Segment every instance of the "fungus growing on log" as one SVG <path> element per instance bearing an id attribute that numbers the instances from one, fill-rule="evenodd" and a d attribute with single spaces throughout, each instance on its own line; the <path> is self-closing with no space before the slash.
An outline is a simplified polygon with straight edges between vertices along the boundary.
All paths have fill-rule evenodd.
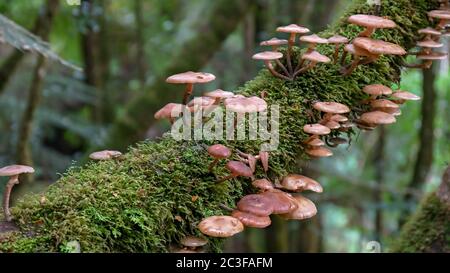
<path id="1" fill-rule="evenodd" d="M 190 71 L 182 73 L 173 75 L 167 78 L 166 81 L 167 83 L 176 84 L 186 84 L 186 86 L 182 102 L 182 104 L 186 105 L 188 100 L 192 93 L 193 92 L 194 84 L 203 83 L 207 83 L 212 81 L 216 78 L 213 74 L 201 72 L 195 72 Z"/>

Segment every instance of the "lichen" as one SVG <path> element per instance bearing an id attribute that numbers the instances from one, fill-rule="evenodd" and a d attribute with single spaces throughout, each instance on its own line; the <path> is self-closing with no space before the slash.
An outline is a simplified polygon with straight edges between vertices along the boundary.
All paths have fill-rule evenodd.
<path id="1" fill-rule="evenodd" d="M 158 141 L 145 141 L 134 146 L 121 159 L 96 163 L 92 162 L 82 167 L 72 167 L 43 194 L 31 194 L 19 201 L 12 211 L 22 232 L 13 234 L 0 243 L 0 251 L 27 252 L 60 252 L 68 241 L 78 241 L 83 252 L 168 252 L 171 244 L 176 243 L 187 234 L 199 234 L 196 226 L 201 219 L 207 216 L 226 213 L 221 209 L 220 204 L 233 206 L 237 199 L 250 190 L 248 179 L 234 179 L 219 185 L 214 183 L 217 178 L 208 172 L 207 167 L 211 161 L 204 148 L 213 142 L 201 141 L 174 141 L 168 133 Z M 389 85 L 400 81 L 400 58 L 383 57 L 374 64 L 358 67 L 350 77 L 344 77 L 340 74 L 338 65 L 321 65 L 292 82 L 288 82 L 274 77 L 264 69 L 256 77 L 235 92 L 247 95 L 259 95 L 262 90 L 266 92 L 268 105 L 280 105 L 280 144 L 277 150 L 270 154 L 270 172 L 266 176 L 259 165 L 255 176 L 276 179 L 297 170 L 296 163 L 297 158 L 306 158 L 301 143 L 307 136 L 302 129 L 305 124 L 317 122 L 319 113 L 312 111 L 311 102 L 315 100 L 340 102 L 355 108 L 364 95 L 360 88 L 368 84 L 379 83 Z M 417 37 L 417 30 L 428 25 L 426 11 L 436 7 L 436 2 L 429 0 L 404 0 L 390 1 L 384 0 L 381 15 L 391 17 L 398 25 L 398 29 L 377 31 L 375 37 L 410 48 Z M 345 18 L 321 34 L 324 38 L 336 33 L 352 38 L 362 29 L 345 23 Z M 230 147 L 255 154 L 259 151 L 259 141 L 224 141 Z M 371 8 L 362 0 L 357 0 L 346 14 L 371 13 Z M 211 239 L 211 251 L 221 251 L 221 239 Z M 330 56 L 333 51 L 333 46 L 318 46 L 319 51 Z M 224 162 L 221 162 L 214 173 L 219 177 L 225 175 Z M 295 48 L 295 54 L 299 54 L 301 49 Z"/>

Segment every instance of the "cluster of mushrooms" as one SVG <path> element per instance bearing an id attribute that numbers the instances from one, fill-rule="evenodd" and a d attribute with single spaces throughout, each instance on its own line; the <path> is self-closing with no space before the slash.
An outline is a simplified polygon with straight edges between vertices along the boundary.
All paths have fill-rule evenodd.
<path id="1" fill-rule="evenodd" d="M 300 75 L 312 69 L 319 63 L 340 63 L 341 67 L 340 71 L 344 76 L 348 76 L 360 65 L 366 65 L 377 61 L 381 55 L 395 55 L 399 56 L 412 55 L 416 55 L 417 59 L 423 60 L 423 64 L 405 64 L 406 67 L 421 68 L 429 68 L 433 60 L 441 60 L 447 57 L 447 53 L 433 52 L 432 49 L 441 47 L 444 45 L 438 41 L 440 36 L 449 34 L 450 11 L 448 1 L 442 1 L 441 9 L 430 11 L 428 14 L 431 20 L 435 19 L 439 21 L 435 29 L 430 27 L 419 30 L 419 34 L 424 35 L 424 39 L 416 44 L 423 50 L 416 53 L 408 53 L 400 46 L 394 43 L 384 41 L 375 39 L 372 36 L 377 29 L 391 29 L 397 27 L 396 23 L 390 19 L 373 15 L 360 14 L 349 16 L 348 23 L 366 28 L 355 37 L 351 42 L 349 38 L 337 34 L 327 39 L 314 34 L 310 35 L 304 35 L 311 31 L 305 27 L 293 24 L 277 28 L 277 32 L 288 33 L 290 38 L 287 40 L 275 38 L 261 42 L 260 46 L 268 46 L 272 47 L 272 51 L 266 51 L 255 54 L 252 59 L 264 61 L 266 67 L 272 75 L 279 78 L 291 81 Z M 293 47 L 296 43 L 297 35 L 299 43 L 307 43 L 307 48 L 305 52 L 299 56 L 296 67 L 293 69 Z M 329 44 L 334 46 L 334 52 L 332 59 L 316 51 L 317 44 Z M 283 53 L 278 49 L 287 45 L 285 61 Z M 351 54 L 351 62 L 347 64 L 347 56 Z M 342 47 L 343 48 L 341 56 L 339 61 L 339 55 Z"/>

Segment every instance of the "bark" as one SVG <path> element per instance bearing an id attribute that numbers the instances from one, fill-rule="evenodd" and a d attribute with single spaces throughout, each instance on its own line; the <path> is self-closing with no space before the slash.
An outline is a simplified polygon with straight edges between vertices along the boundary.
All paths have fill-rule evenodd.
<path id="1" fill-rule="evenodd" d="M 45 66 L 46 62 L 46 58 L 40 55 L 37 58 L 37 62 L 35 66 L 26 104 L 26 108 L 21 120 L 19 129 L 17 149 L 17 162 L 20 164 L 33 166 L 32 153 L 29 146 L 30 137 L 31 138 L 34 116 L 40 102 L 43 82 L 46 72 Z M 43 40 L 48 40 L 51 28 L 51 26 L 59 5 L 59 0 L 47 0 L 46 5 L 47 3 L 46 9 L 40 18 L 39 23 L 40 35 Z M 32 175 L 25 175 L 21 180 L 22 184 L 25 184 L 31 181 Z M 20 189 L 20 184 L 16 187 Z"/>
<path id="2" fill-rule="evenodd" d="M 423 84 L 422 88 L 423 92 L 421 111 L 422 120 L 421 121 L 421 127 L 419 133 L 419 149 L 416 158 L 413 175 L 411 180 L 407 187 L 412 190 L 419 191 L 426 182 L 433 162 L 435 136 L 434 135 L 435 128 L 436 104 L 436 91 L 434 85 L 436 77 L 435 67 L 434 66 L 430 69 L 423 70 Z M 403 215 L 400 219 L 400 226 L 405 222 L 407 216 L 411 213 L 413 205 L 418 202 L 417 198 L 409 192 L 404 195 L 404 202 L 407 206 L 401 215 Z"/>

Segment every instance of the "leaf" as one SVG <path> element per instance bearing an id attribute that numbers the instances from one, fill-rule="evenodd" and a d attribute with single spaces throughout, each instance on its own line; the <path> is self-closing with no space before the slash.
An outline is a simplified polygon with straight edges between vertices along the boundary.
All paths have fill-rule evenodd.
<path id="1" fill-rule="evenodd" d="M 51 50 L 50 45 L 39 37 L 31 33 L 27 30 L 6 17 L 0 14 L 0 42 L 7 43 L 21 51 L 26 51 L 35 52 L 40 54 L 46 58 L 57 62 L 73 70 L 82 71 L 82 69 L 61 58 L 58 54 Z"/>

